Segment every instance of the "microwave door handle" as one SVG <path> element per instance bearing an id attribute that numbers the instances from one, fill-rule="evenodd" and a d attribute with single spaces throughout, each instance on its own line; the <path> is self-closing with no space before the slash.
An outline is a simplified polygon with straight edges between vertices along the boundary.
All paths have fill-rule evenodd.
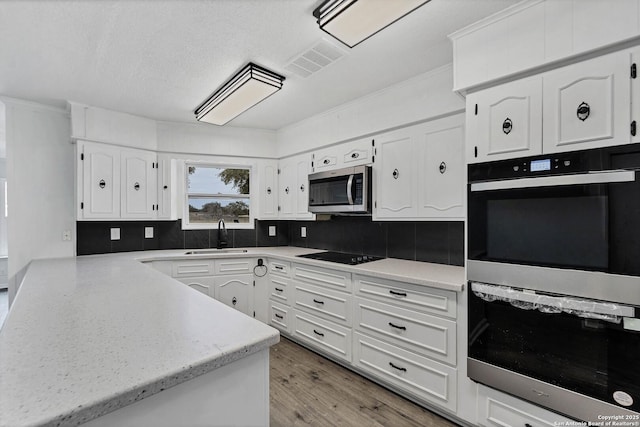
<path id="1" fill-rule="evenodd" d="M 619 170 L 614 171 L 592 172 L 570 175 L 561 175 L 511 179 L 496 181 L 479 182 L 471 184 L 471 192 L 476 192 L 496 190 L 559 186 L 574 185 L 615 183 L 635 181 L 635 171 Z"/>
<path id="2" fill-rule="evenodd" d="M 353 205 L 354 204 L 353 199 L 352 189 L 354 176 L 353 174 L 350 174 L 347 183 L 347 196 L 349 205 Z"/>

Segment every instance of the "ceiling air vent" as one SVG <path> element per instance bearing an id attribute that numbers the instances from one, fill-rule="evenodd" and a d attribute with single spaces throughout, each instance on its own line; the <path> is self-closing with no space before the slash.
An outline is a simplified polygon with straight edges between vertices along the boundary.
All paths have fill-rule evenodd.
<path id="1" fill-rule="evenodd" d="M 346 53 L 323 38 L 309 49 L 294 57 L 284 68 L 288 71 L 302 78 L 306 78 L 343 57 Z"/>

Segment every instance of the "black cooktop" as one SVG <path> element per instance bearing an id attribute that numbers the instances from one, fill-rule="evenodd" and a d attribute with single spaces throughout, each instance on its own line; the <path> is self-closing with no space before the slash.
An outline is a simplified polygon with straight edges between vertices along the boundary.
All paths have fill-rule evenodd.
<path id="1" fill-rule="evenodd" d="M 344 264 L 354 265 L 382 259 L 383 258 L 368 255 L 347 253 L 331 251 L 326 251 L 324 252 L 314 253 L 302 255 L 297 255 L 300 257 L 313 259 Z"/>

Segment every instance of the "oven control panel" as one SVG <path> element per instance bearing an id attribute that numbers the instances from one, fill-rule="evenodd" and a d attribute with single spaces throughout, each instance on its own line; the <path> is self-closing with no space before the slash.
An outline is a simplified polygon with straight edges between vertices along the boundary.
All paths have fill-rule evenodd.
<path id="1" fill-rule="evenodd" d="M 478 181 L 515 178 L 559 174 L 578 173 L 587 169 L 583 156 L 579 153 L 566 153 L 564 154 L 524 158 L 471 165 L 469 167 L 469 181 Z"/>
<path id="2" fill-rule="evenodd" d="M 468 173 L 469 182 L 488 181 L 504 179 L 530 177 L 549 175 L 583 173 L 622 168 L 640 170 L 640 144 L 630 144 L 618 146 L 608 147 L 562 153 L 542 155 L 468 165 Z M 619 159 L 629 159 L 620 165 Z"/>

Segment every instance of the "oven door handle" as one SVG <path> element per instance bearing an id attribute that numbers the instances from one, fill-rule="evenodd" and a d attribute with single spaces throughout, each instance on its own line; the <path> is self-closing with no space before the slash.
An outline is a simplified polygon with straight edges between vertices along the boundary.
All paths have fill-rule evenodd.
<path id="1" fill-rule="evenodd" d="M 631 182 L 635 181 L 635 171 L 623 170 L 616 170 L 614 171 L 591 172 L 580 174 L 547 176 L 513 179 L 471 183 L 471 190 L 473 192 L 538 187 L 545 187 L 575 185 L 616 183 L 623 182 Z"/>
<path id="2" fill-rule="evenodd" d="M 569 296 L 552 296 L 518 289 L 507 286 L 503 286 L 477 282 L 471 282 L 471 288 L 473 292 L 481 298 L 493 301 L 499 300 L 512 303 L 523 303 L 522 308 L 529 309 L 537 308 L 541 311 L 550 313 L 561 312 L 569 313 L 583 317 L 601 318 L 603 320 L 608 320 L 617 317 L 635 317 L 635 307 L 622 305 L 617 303 L 612 303 L 592 300 Z"/>

